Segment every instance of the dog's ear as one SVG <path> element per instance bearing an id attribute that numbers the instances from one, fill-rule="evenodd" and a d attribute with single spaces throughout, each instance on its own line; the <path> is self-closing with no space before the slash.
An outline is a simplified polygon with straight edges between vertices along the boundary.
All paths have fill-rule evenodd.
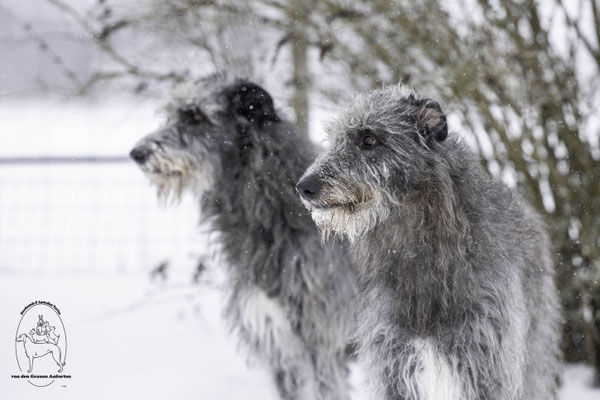
<path id="1" fill-rule="evenodd" d="M 268 121 L 274 122 L 279 120 L 275 111 L 272 98 L 266 90 L 256 84 L 249 82 L 243 82 L 233 87 L 227 96 L 229 111 L 234 115 L 243 117 L 253 124 L 261 125 Z"/>
<path id="2" fill-rule="evenodd" d="M 437 101 L 430 99 L 421 99 L 417 101 L 418 109 L 416 117 L 417 125 L 420 134 L 428 140 L 433 139 L 439 142 L 445 140 L 448 134 L 448 129 L 446 117 L 442 110 L 440 105 Z"/>

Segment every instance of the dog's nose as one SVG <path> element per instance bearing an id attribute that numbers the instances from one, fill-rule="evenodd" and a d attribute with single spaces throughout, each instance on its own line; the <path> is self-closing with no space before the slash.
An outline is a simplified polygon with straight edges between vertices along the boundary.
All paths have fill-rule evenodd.
<path id="1" fill-rule="evenodd" d="M 130 151 L 130 155 L 129 153 L 131 159 L 133 159 L 136 163 L 140 164 L 144 164 L 147 159 L 152 152 L 152 151 L 149 147 L 143 146 L 139 146 Z"/>
<path id="2" fill-rule="evenodd" d="M 301 179 L 296 186 L 296 190 L 304 199 L 309 200 L 313 200 L 318 197 L 321 190 L 321 185 L 319 181 L 313 176 L 308 176 Z"/>

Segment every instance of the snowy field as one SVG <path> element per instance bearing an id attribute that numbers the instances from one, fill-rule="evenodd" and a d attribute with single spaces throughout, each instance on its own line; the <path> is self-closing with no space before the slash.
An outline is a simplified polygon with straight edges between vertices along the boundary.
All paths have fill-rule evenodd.
<path id="1" fill-rule="evenodd" d="M 0 276 L 0 344 L 0 399 L 33 399 L 43 395 L 44 399 L 100 399 L 143 398 L 147 400 L 168 398 L 179 399 L 228 399 L 265 400 L 277 398 L 268 374 L 258 366 L 247 363 L 244 355 L 236 350 L 236 341 L 226 330 L 221 319 L 222 291 L 215 281 L 198 286 L 187 284 L 183 281 L 166 286 L 150 283 L 144 274 L 80 277 L 19 275 Z M 73 377 L 66 382 L 57 382 L 45 388 L 37 388 L 24 381 L 10 379 L 10 375 L 18 371 L 14 355 L 14 337 L 20 310 L 34 299 L 46 299 L 59 306 L 69 339 L 68 357 L 64 372 Z M 559 400 L 600 400 L 600 390 L 593 390 L 587 387 L 592 371 L 583 365 L 565 367 Z M 360 390 L 360 373 L 355 366 L 352 379 L 355 389 L 353 400 L 359 400 L 367 398 Z"/>
<path id="2" fill-rule="evenodd" d="M 105 165 L 0 165 L 0 399 L 104 399 L 108 398 L 181 399 L 277 399 L 270 378 L 259 365 L 250 364 L 222 323 L 223 289 L 220 265 L 212 263 L 199 284 L 191 284 L 191 277 L 198 259 L 208 252 L 207 237 L 197 227 L 198 216 L 192 199 L 184 199 L 180 205 L 160 208 L 152 191 L 132 162 Z M 37 156 L 125 155 L 138 138 L 156 128 L 159 120 L 151 103 L 100 105 L 25 103 L 0 105 L 0 157 Z M 73 376 L 42 389 L 9 377 L 19 372 L 15 358 L 15 333 L 23 307 L 35 300 L 48 300 L 60 309 L 68 338 L 68 351 L 64 373 Z M 564 367 L 560 400 L 600 400 L 600 390 L 589 389 L 591 370 L 583 365 Z M 164 259 L 170 262 L 169 280 L 150 279 L 149 271 Z M 354 400 L 364 399 L 359 370 L 353 367 Z M 318 120 L 313 125 L 313 139 L 320 139 Z"/>
<path id="3" fill-rule="evenodd" d="M 0 399 L 25 399 L 41 396 L 50 399 L 81 399 L 132 398 L 163 399 L 169 397 L 179 399 L 227 399 L 248 398 L 265 399 L 274 398 L 269 378 L 263 371 L 249 366 L 236 350 L 235 342 L 226 332 L 220 317 L 221 299 L 218 290 L 188 285 L 178 287 L 158 289 L 147 283 L 145 275 L 131 275 L 71 277 L 59 276 L 40 277 L 23 275 L 2 277 L 0 284 L 1 315 L 0 349 Z M 64 371 L 73 377 L 67 381 L 56 382 L 46 388 L 37 388 L 24 381 L 11 379 L 10 375 L 18 371 L 15 361 L 14 337 L 20 310 L 34 299 L 46 299 L 59 307 L 69 340 L 67 358 Z"/>

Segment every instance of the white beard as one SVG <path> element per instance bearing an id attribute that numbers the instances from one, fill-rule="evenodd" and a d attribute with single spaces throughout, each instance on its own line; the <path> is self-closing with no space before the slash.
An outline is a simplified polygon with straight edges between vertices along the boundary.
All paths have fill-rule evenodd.
<path id="1" fill-rule="evenodd" d="M 175 159 L 168 159 L 157 156 L 153 156 L 151 160 L 142 168 L 144 172 L 152 184 L 156 186 L 157 192 L 157 196 L 162 202 L 176 201 L 180 199 L 185 189 L 188 190 L 200 199 L 207 190 L 211 189 L 214 183 L 214 168 L 210 162 L 204 161 L 199 164 L 188 159 L 179 157 Z"/>
<path id="2" fill-rule="evenodd" d="M 306 204 L 310 211 L 312 219 L 321 231 L 324 239 L 329 237 L 332 234 L 340 234 L 347 238 L 351 243 L 355 243 L 358 239 L 375 227 L 379 223 L 387 218 L 387 210 L 383 207 L 378 207 L 379 202 L 375 201 L 372 201 L 359 205 L 356 209 L 350 210 L 344 207 L 324 208 L 314 208 Z"/>

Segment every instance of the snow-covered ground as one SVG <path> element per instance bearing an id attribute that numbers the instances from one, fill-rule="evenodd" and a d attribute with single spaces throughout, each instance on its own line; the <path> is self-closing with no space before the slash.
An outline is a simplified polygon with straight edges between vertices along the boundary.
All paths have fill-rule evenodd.
<path id="1" fill-rule="evenodd" d="M 190 279 L 199 256 L 208 251 L 207 240 L 196 228 L 198 217 L 193 200 L 188 198 L 177 206 L 161 208 L 156 204 L 153 192 L 132 162 L 111 165 L 0 165 L 0 399 L 103 399 L 108 398 L 183 399 L 276 399 L 270 377 L 259 365 L 250 365 L 221 321 L 222 295 L 220 265 L 212 265 L 200 285 L 191 284 Z M 0 158 L 20 156 L 125 155 L 138 138 L 157 127 L 160 119 L 154 112 L 154 104 L 114 103 L 103 105 L 26 102 L 0 104 Z M 49 301 L 58 307 L 68 335 L 68 351 L 64 373 L 73 377 L 39 389 L 11 375 L 20 373 L 15 358 L 15 335 L 23 307 L 36 300 Z M 600 400 L 600 390 L 588 388 L 592 370 L 584 366 L 565 366 L 559 400 Z M 164 259 L 170 261 L 169 280 L 165 283 L 149 280 L 148 270 Z M 352 379 L 355 389 L 354 400 L 362 399 L 360 372 L 354 367 Z M 320 140 L 319 121 L 313 121 L 312 139 Z"/>
<path id="2" fill-rule="evenodd" d="M 217 272 L 209 269 L 210 282 L 197 285 L 185 284 L 185 274 L 176 282 L 165 285 L 150 282 L 145 274 L 116 274 L 105 276 L 42 276 L 22 274 L 0 276 L 0 395 L 0 399 L 33 399 L 41 396 L 45 399 L 107 399 L 143 398 L 148 400 L 169 398 L 178 399 L 218 399 L 277 400 L 269 375 L 259 365 L 247 363 L 243 350 L 238 351 L 235 339 L 229 334 L 222 321 L 222 293 Z M 47 300 L 59 307 L 68 337 L 68 351 L 64 373 L 72 375 L 71 379 L 56 382 L 45 388 L 35 387 L 23 380 L 11 379 L 11 375 L 19 372 L 15 358 L 15 331 L 20 318 L 20 311 L 33 300 Z M 582 365 L 564 367 L 560 400 L 600 400 L 600 390 L 588 388 L 592 370 Z M 364 393 L 360 392 L 360 371 L 353 369 L 354 400 L 365 399 Z"/>
<path id="3" fill-rule="evenodd" d="M 64 399 L 144 398 L 149 399 L 225 399 L 248 398 L 265 399 L 274 398 L 268 375 L 259 369 L 249 367 L 236 349 L 235 341 L 227 334 L 220 317 L 221 299 L 218 290 L 203 286 L 184 285 L 180 287 L 157 289 L 143 275 L 83 276 L 39 276 L 18 274 L 0 278 L 0 367 L 0 399 L 24 399 L 38 397 Z M 21 309 L 34 300 L 47 300 L 59 308 L 68 338 L 68 350 L 64 373 L 73 376 L 44 388 L 34 387 L 24 380 L 11 379 L 10 374 L 20 374 L 15 358 L 14 340 Z"/>

